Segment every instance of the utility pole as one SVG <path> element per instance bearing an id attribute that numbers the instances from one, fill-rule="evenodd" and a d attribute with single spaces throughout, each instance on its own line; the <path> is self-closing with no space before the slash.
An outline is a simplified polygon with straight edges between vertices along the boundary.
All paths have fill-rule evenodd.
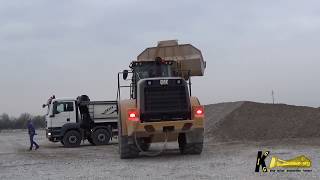
<path id="1" fill-rule="evenodd" d="M 272 93 L 272 101 L 274 105 L 274 92 L 273 89 L 271 95 Z"/>

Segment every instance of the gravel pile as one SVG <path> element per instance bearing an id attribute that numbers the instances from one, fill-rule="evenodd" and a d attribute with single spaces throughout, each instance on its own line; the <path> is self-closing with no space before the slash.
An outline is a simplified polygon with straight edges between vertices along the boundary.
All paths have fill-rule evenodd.
<path id="1" fill-rule="evenodd" d="M 205 125 L 205 131 L 206 137 L 210 137 L 213 134 L 217 127 L 216 126 L 221 123 L 222 120 L 229 114 L 241 106 L 244 102 L 224 102 L 226 103 L 222 103 L 207 105 L 205 107 L 205 118 L 206 116 Z"/>
<path id="2" fill-rule="evenodd" d="M 220 142 L 224 141 L 247 140 L 254 141 L 263 140 L 293 138 L 297 138 L 320 137 L 320 109 L 316 108 L 300 106 L 296 106 L 281 104 L 267 104 L 251 102 L 236 102 L 232 103 L 224 103 L 211 105 L 207 105 L 205 109 L 206 111 L 206 128 L 205 135 L 208 140 Z"/>

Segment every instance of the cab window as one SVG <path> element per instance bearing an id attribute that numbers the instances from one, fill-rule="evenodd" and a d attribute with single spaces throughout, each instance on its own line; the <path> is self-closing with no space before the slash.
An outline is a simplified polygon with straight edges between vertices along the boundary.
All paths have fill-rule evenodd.
<path id="1" fill-rule="evenodd" d="M 57 102 L 55 105 L 54 111 L 56 115 L 57 114 L 63 112 L 69 112 L 74 110 L 73 103 L 74 102 Z"/>
<path id="2" fill-rule="evenodd" d="M 137 79 L 138 82 L 140 79 L 156 77 L 172 77 L 173 75 L 171 67 L 171 65 L 166 64 L 162 64 L 158 65 L 154 63 L 144 63 L 146 64 L 135 66 L 132 70 L 136 73 Z"/>

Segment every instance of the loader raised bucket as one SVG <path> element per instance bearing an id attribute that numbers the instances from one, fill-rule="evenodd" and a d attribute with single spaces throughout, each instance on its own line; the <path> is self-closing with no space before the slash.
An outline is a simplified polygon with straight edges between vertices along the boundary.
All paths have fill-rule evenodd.
<path id="1" fill-rule="evenodd" d="M 181 73 L 183 77 L 187 77 L 188 72 L 190 76 L 204 76 L 204 71 L 206 67 L 206 63 L 203 59 L 201 51 L 192 45 L 190 44 L 178 44 L 177 40 L 169 40 L 167 41 L 159 41 L 157 47 L 150 47 L 145 49 L 142 53 L 137 56 L 137 61 L 154 61 L 156 57 L 160 57 L 164 60 L 172 60 L 177 62 L 177 71 Z"/>

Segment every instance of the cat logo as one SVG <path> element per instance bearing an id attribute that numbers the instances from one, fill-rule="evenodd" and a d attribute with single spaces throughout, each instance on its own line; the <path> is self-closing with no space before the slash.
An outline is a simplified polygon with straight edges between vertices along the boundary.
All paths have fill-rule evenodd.
<path id="1" fill-rule="evenodd" d="M 168 80 L 166 79 L 162 80 L 160 80 L 160 85 L 168 85 Z"/>

